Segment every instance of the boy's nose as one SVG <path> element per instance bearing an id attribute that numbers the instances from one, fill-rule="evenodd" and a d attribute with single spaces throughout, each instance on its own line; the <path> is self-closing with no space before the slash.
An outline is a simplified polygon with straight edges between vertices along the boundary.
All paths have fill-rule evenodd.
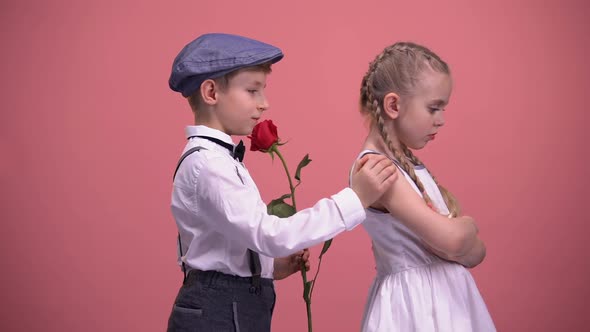
<path id="1" fill-rule="evenodd" d="M 258 104 L 258 109 L 262 112 L 266 111 L 269 108 L 269 104 L 266 98 L 265 97 L 259 105 Z"/>

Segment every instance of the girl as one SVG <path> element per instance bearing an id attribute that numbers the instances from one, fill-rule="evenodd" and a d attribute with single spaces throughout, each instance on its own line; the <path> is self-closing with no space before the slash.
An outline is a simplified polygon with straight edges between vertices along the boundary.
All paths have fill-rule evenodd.
<path id="1" fill-rule="evenodd" d="M 433 139 L 444 124 L 443 110 L 449 101 L 452 85 L 449 68 L 438 56 L 426 48 L 412 43 L 400 42 L 386 48 L 371 64 L 362 81 L 360 103 L 361 113 L 370 118 L 370 130 L 359 157 L 369 153 L 387 155 L 403 173 L 407 181 L 396 181 L 385 195 L 368 209 L 367 218 L 363 225 L 371 237 L 377 273 L 369 292 L 362 323 L 362 331 L 495 331 L 495 327 L 472 277 L 466 269 L 478 265 L 485 258 L 485 246 L 478 236 L 478 230 L 472 217 L 461 216 L 459 205 L 450 192 L 439 185 L 423 163 L 410 150 L 420 149 Z"/>

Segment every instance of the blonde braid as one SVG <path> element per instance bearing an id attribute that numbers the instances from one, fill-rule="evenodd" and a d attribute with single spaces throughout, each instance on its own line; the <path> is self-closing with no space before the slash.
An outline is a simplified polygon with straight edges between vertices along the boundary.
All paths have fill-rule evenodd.
<path id="1" fill-rule="evenodd" d="M 429 173 L 433 179 L 439 190 L 442 196 L 449 211 L 449 217 L 456 217 L 460 215 L 461 209 L 459 204 L 455 196 L 448 190 L 444 187 L 438 183 L 435 176 L 430 172 L 423 162 L 418 159 L 409 148 L 402 143 L 402 148 L 406 157 L 412 161 L 416 165 L 420 165 L 424 167 Z"/>
<path id="2" fill-rule="evenodd" d="M 369 69 L 362 81 L 361 92 L 361 106 L 369 111 L 377 125 L 381 135 L 389 150 L 393 153 L 394 157 L 399 163 L 402 168 L 410 177 L 416 185 L 423 196 L 424 201 L 432 208 L 432 202 L 423 185 L 416 175 L 414 169 L 413 165 L 410 165 L 405 157 L 394 146 L 389 136 L 385 127 L 385 122 L 382 115 L 382 110 L 379 102 L 375 97 L 373 93 L 373 82 L 375 73 L 377 70 L 382 59 L 388 56 L 395 51 L 405 51 L 396 47 L 398 45 L 394 45 L 387 48 L 370 64 Z"/>

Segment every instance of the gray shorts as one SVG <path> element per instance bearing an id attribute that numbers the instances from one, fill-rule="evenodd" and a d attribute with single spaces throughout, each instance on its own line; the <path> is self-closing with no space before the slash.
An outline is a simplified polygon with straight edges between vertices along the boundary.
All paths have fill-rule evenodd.
<path id="1" fill-rule="evenodd" d="M 271 327 L 271 319 L 275 303 L 276 296 L 272 279 L 261 279 L 261 285 L 257 292 L 252 290 L 251 283 L 251 278 L 233 276 L 214 271 L 205 271 L 191 270 L 188 275 L 176 298 L 168 323 L 168 331 L 178 332 L 182 331 L 247 332 L 269 332 Z"/>

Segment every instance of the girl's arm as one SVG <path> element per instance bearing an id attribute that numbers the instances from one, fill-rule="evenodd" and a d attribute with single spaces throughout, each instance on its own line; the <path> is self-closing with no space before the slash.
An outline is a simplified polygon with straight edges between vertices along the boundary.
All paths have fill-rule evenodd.
<path id="1" fill-rule="evenodd" d="M 478 236 L 473 246 L 464 256 L 449 256 L 445 253 L 437 250 L 424 243 L 427 249 L 434 254 L 446 260 L 453 261 L 458 263 L 468 268 L 472 268 L 478 265 L 482 262 L 486 255 L 486 249 L 485 245 L 481 239 Z"/>
<path id="2" fill-rule="evenodd" d="M 407 181 L 400 180 L 395 182 L 386 192 L 379 201 L 379 205 L 384 207 L 397 219 L 410 229 L 428 245 L 434 249 L 443 253 L 449 257 L 458 257 L 469 256 L 471 249 L 478 246 L 477 229 L 476 225 L 471 217 L 465 216 L 450 219 L 434 211 L 427 206 L 422 199 L 414 190 Z"/>
<path id="3" fill-rule="evenodd" d="M 480 264 L 484 259 L 486 255 L 486 248 L 484 242 L 478 237 L 477 237 L 474 245 L 465 255 L 456 257 L 452 257 L 452 261 L 453 260 L 466 267 L 472 268 Z"/>

